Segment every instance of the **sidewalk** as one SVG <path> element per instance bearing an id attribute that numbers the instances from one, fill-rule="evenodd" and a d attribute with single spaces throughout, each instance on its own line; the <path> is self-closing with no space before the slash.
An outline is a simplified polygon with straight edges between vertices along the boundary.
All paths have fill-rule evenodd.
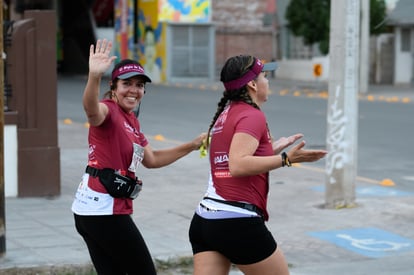
<path id="1" fill-rule="evenodd" d="M 399 191 L 393 187 L 383 187 L 361 178 L 357 178 L 357 207 L 335 210 L 323 209 L 324 197 L 323 189 L 325 180 L 323 170 L 304 165 L 273 171 L 271 175 L 269 202 L 270 219 L 268 225 L 291 266 L 291 275 L 373 274 L 382 275 L 412 275 L 414 268 L 414 194 Z M 54 198 L 6 198 L 6 254 L 0 261 L 0 274 L 32 274 L 29 270 L 40 267 L 52 274 L 54 270 L 64 267 L 76 274 L 90 266 L 90 260 L 85 244 L 75 230 L 70 207 L 86 161 L 87 147 L 86 140 L 87 130 L 81 123 L 67 124 L 59 121 L 59 145 L 61 152 L 61 196 Z M 134 203 L 135 212 L 133 217 L 142 233 L 154 258 L 163 261 L 172 261 L 184 257 L 191 257 L 191 249 L 188 239 L 188 227 L 195 208 L 205 190 L 207 179 L 207 158 L 200 159 L 197 151 L 169 166 L 158 171 L 142 169 L 142 177 L 146 186 Z M 167 142 L 162 142 L 149 137 L 153 147 L 172 146 Z M 278 82 L 279 88 L 289 88 L 292 82 L 286 82 L 285 87 Z M 409 90 L 399 91 L 404 95 L 411 95 Z M 21 271 L 29 267 L 27 273 Z M 235 271 L 231 274 L 242 274 Z"/>

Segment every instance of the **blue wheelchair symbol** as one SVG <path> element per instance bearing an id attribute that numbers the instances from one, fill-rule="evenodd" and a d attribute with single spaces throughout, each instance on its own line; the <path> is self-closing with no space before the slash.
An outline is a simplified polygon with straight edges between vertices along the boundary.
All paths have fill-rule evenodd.
<path id="1" fill-rule="evenodd" d="M 309 235 L 331 242 L 341 247 L 365 256 L 375 258 L 387 256 L 406 251 L 414 250 L 414 240 L 409 239 L 375 228 L 360 228 L 358 229 L 341 230 L 320 232 L 310 232 Z"/>
<path id="2" fill-rule="evenodd" d="M 399 243 L 390 241 L 382 240 L 378 240 L 374 238 L 362 239 L 357 239 L 352 237 L 352 236 L 345 234 L 337 234 L 336 236 L 345 240 L 348 240 L 353 247 L 370 251 L 379 251 L 383 252 L 388 251 L 397 251 L 403 248 L 404 247 L 408 247 L 412 245 L 409 243 Z"/>

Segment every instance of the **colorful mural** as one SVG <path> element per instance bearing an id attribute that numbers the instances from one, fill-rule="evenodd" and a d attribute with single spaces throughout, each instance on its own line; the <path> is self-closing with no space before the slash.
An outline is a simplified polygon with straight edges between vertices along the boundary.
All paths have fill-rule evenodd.
<path id="1" fill-rule="evenodd" d="M 133 34 L 134 28 L 133 24 L 134 12 L 134 0 L 115 0 L 114 5 L 114 19 L 115 39 L 115 43 L 114 54 L 120 59 L 130 58 L 133 59 L 134 57 L 133 50 L 135 47 L 133 39 Z"/>
<path id="2" fill-rule="evenodd" d="M 165 60 L 165 40 L 162 25 L 158 20 L 158 0 L 141 0 L 137 1 L 129 0 L 115 0 L 114 5 L 114 23 L 115 37 L 114 54 L 118 57 L 118 61 L 127 58 L 137 60 L 143 65 L 146 72 L 154 82 L 159 82 L 164 79 L 163 60 Z M 134 2 L 138 5 L 134 7 Z"/>
<path id="3" fill-rule="evenodd" d="M 210 22 L 211 20 L 211 0 L 158 0 L 158 7 L 159 19 L 160 21 L 181 22 L 192 22 L 190 23 L 199 22 L 197 23 Z"/>
<path id="4" fill-rule="evenodd" d="M 164 81 L 166 77 L 166 22 L 206 23 L 211 21 L 211 0 L 140 0 L 136 1 L 132 0 L 114 0 L 114 21 L 115 39 L 114 54 L 118 57 L 118 61 L 122 59 L 129 58 L 137 60 L 143 65 L 146 72 L 155 83 Z M 133 6 L 135 1 L 138 6 Z"/>
<path id="5" fill-rule="evenodd" d="M 158 1 L 156 0 L 148 1 L 140 0 L 138 4 L 138 25 L 137 29 L 139 38 L 138 59 L 143 65 L 146 72 L 150 77 L 154 83 L 162 82 L 165 78 L 165 63 L 166 57 L 165 50 L 165 29 L 159 20 L 158 15 Z"/>

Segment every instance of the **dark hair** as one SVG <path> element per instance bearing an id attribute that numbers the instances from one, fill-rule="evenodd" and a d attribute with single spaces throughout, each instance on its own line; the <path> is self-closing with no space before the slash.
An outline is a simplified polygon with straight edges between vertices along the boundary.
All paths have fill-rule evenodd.
<path id="1" fill-rule="evenodd" d="M 220 81 L 224 83 L 233 80 L 237 79 L 244 75 L 253 65 L 255 59 L 253 56 L 245 55 L 237 55 L 239 56 L 234 56 L 227 59 L 221 71 L 220 76 Z"/>
<path id="2" fill-rule="evenodd" d="M 134 60 L 130 59 L 124 59 L 119 62 L 115 64 L 113 69 L 112 70 L 111 74 L 121 67 L 128 64 L 134 64 L 138 65 L 142 67 L 140 63 Z M 110 100 L 113 96 L 113 95 L 112 91 L 116 89 L 117 85 L 117 82 L 118 78 L 117 78 L 112 81 L 110 85 L 110 90 L 104 93 L 103 98 L 110 98 Z"/>
<path id="3" fill-rule="evenodd" d="M 255 61 L 255 57 L 248 55 L 239 55 L 228 58 L 221 71 L 220 76 L 220 81 L 224 83 L 233 80 L 237 79 L 247 73 L 249 69 L 253 66 Z M 260 109 L 258 105 L 252 101 L 245 84 L 245 86 L 238 89 L 232 90 L 225 90 L 218 104 L 217 110 L 210 124 L 208 131 L 208 137 L 210 137 L 211 130 L 219 116 L 223 111 L 227 104 L 231 101 L 242 101 L 252 106 L 257 109 Z M 207 148 L 209 144 L 209 139 L 207 139 Z"/>

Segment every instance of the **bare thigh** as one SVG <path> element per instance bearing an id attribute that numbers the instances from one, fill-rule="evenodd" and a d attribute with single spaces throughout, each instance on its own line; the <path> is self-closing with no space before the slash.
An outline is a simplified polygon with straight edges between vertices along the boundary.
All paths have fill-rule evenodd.
<path id="1" fill-rule="evenodd" d="M 204 251 L 206 252 L 201 252 L 194 255 L 194 268 L 193 275 L 228 275 L 231 265 L 230 261 L 226 257 L 219 253 L 214 251 Z"/>
<path id="2" fill-rule="evenodd" d="M 283 253 L 278 247 L 275 252 L 267 258 L 259 262 L 253 264 L 245 265 L 236 265 L 245 275 L 289 275 L 288 266 Z M 214 272 L 210 274 L 215 274 Z"/>

